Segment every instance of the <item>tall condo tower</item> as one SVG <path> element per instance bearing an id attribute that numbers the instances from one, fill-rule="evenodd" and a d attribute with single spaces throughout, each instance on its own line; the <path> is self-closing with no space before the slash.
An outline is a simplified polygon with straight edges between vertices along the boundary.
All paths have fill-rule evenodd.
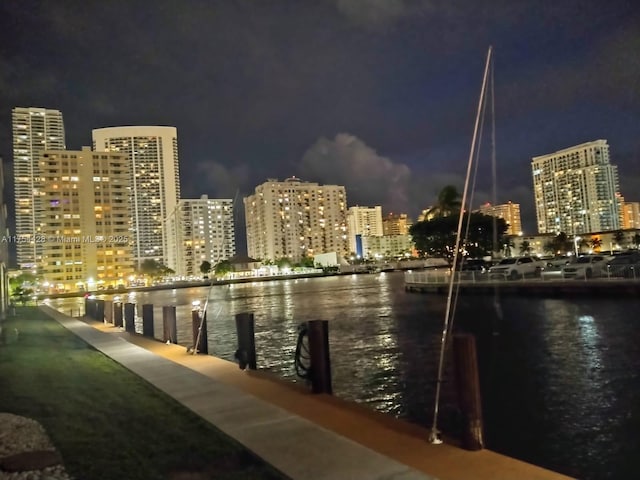
<path id="1" fill-rule="evenodd" d="M 235 255 L 234 203 L 232 199 L 209 199 L 206 194 L 197 199 L 180 199 L 176 209 L 167 217 L 166 228 L 168 235 L 168 261 L 167 266 L 181 276 L 201 276 L 200 267 L 205 260 L 213 266 L 224 260 L 228 260 Z"/>
<path id="2" fill-rule="evenodd" d="M 139 267 L 144 261 L 151 259 L 168 265 L 168 240 L 164 223 L 169 214 L 175 210 L 180 196 L 177 132 L 176 127 L 160 126 L 123 126 L 94 129 L 92 133 L 94 150 L 127 153 L 130 163 L 130 200 L 132 207 L 132 222 L 133 256 L 135 264 Z"/>
<path id="3" fill-rule="evenodd" d="M 39 241 L 42 245 L 41 274 L 51 290 L 57 292 L 100 289 L 127 285 L 129 275 L 133 275 L 130 235 L 131 207 L 129 201 L 129 160 L 126 154 L 92 151 L 90 147 L 83 147 L 82 151 L 47 151 L 42 154 L 40 165 L 41 176 L 37 187 L 44 197 L 42 232 Z"/>
<path id="4" fill-rule="evenodd" d="M 349 242 L 350 253 L 354 252 L 358 254 L 357 236 L 383 236 L 383 230 L 382 210 L 381 206 L 370 207 L 356 206 L 348 208 L 347 215 Z"/>
<path id="5" fill-rule="evenodd" d="M 42 258 L 42 247 L 40 242 L 36 242 L 36 238 L 41 232 L 43 209 L 43 200 L 42 193 L 37 186 L 41 176 L 40 167 L 40 158 L 45 150 L 62 150 L 66 149 L 63 117 L 61 111 L 49 109 L 32 107 L 16 107 L 12 111 L 13 153 L 14 164 L 15 208 L 17 261 L 20 268 L 29 269 L 36 268 Z"/>
<path id="6" fill-rule="evenodd" d="M 483 205 L 479 208 L 479 212 L 482 214 L 504 219 L 507 225 L 507 235 L 521 235 L 522 231 L 520 209 L 520 204 L 510 202 L 506 203 L 507 204 L 493 205 L 489 203 Z"/>
<path id="7" fill-rule="evenodd" d="M 246 221 L 248 255 L 263 260 L 274 260 L 287 257 L 295 261 L 321 253 L 335 252 L 344 257 L 349 253 L 348 249 L 346 193 L 344 186 L 326 185 L 302 181 L 295 177 L 281 181 L 270 179 L 255 188 L 254 194 L 244 198 Z"/>
<path id="8" fill-rule="evenodd" d="M 610 164 L 609 147 L 606 140 L 598 140 L 571 147 L 549 154 L 532 158 L 532 171 L 538 229 L 538 233 L 558 233 L 563 232 L 568 235 L 615 230 L 619 228 L 619 184 L 617 167 Z"/>

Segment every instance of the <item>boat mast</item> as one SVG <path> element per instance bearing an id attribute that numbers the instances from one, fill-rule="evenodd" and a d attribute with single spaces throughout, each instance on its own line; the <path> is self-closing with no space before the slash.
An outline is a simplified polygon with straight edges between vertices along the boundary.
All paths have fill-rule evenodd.
<path id="1" fill-rule="evenodd" d="M 492 200 L 494 208 L 497 206 L 497 170 L 496 159 L 495 116 L 495 106 L 494 83 L 494 64 L 491 62 L 490 80 L 491 84 L 491 117 L 492 121 L 491 130 L 492 134 L 491 138 L 492 164 Z M 492 245 L 493 249 L 492 254 L 493 258 L 498 250 L 497 216 L 494 213 L 493 218 L 493 241 Z"/>
<path id="2" fill-rule="evenodd" d="M 456 272 L 461 242 L 463 220 L 467 199 L 474 155 L 476 146 L 480 120 L 487 88 L 487 82 L 492 51 L 491 45 L 488 50 L 483 79 L 480 97 L 478 105 L 471 147 L 469 155 L 460 213 L 458 222 L 456 240 L 455 246 L 453 252 L 453 258 L 452 273 L 449 281 L 447 302 L 444 323 L 442 332 L 438 368 L 432 427 L 429 437 L 429 441 L 434 444 L 441 444 L 442 442 L 437 427 L 441 389 L 443 378 L 444 356 L 448 338 L 448 332 L 453 319 L 451 306 L 452 302 L 455 273 Z"/>

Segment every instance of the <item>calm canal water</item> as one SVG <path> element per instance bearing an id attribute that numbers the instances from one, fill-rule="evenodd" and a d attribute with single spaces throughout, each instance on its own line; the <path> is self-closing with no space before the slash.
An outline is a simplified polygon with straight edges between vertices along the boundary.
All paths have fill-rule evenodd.
<path id="1" fill-rule="evenodd" d="M 487 448 L 582 479 L 635 478 L 640 468 L 640 329 L 638 325 L 639 298 L 601 298 L 549 299 L 520 296 L 461 296 L 458 306 L 454 330 L 475 333 L 478 340 Z M 425 426 L 430 426 L 440 339 L 446 296 L 406 293 L 401 272 L 265 282 L 214 287 L 210 292 L 208 312 L 209 350 L 214 355 L 233 361 L 236 344 L 234 314 L 244 312 L 255 313 L 258 365 L 296 382 L 293 361 L 298 323 L 319 318 L 330 321 L 329 328 L 334 394 Z M 177 305 L 179 344 L 191 345 L 190 302 L 206 299 L 208 287 L 139 293 L 122 297 L 122 301 L 154 304 L 156 337 L 161 338 L 162 305 Z M 443 428 L 455 429 L 456 421 L 452 382 L 445 383 L 441 420 Z M 81 307 L 82 299 L 61 299 L 50 302 L 62 311 Z"/>

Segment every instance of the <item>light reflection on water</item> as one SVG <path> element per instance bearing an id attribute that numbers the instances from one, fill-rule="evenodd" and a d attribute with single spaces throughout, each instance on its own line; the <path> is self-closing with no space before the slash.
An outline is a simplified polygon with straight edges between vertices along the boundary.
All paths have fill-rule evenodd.
<path id="1" fill-rule="evenodd" d="M 580 478 L 624 478 L 627 471 L 640 471 L 640 459 L 637 435 L 640 425 L 640 346 L 639 329 L 632 322 L 640 304 L 638 299 L 552 299 L 517 297 L 491 298 L 478 296 L 460 298 L 455 328 L 475 333 L 478 339 L 488 448 Z M 296 382 L 293 361 L 298 323 L 318 319 L 328 319 L 334 392 L 339 397 L 359 402 L 428 427 L 430 423 L 437 360 L 446 297 L 405 293 L 401 273 L 360 275 L 241 284 L 211 288 L 207 316 L 210 353 L 232 361 L 236 346 L 234 314 L 254 312 L 259 368 L 267 369 Z M 209 288 L 186 289 L 136 293 L 130 301 L 154 304 L 155 337 L 162 338 L 162 305 L 177 306 L 179 344 L 191 345 L 191 301 L 206 299 Z M 443 398 L 443 425 L 453 426 L 453 387 L 449 361 Z M 53 302 L 63 311 L 82 306 L 82 299 L 66 299 Z"/>

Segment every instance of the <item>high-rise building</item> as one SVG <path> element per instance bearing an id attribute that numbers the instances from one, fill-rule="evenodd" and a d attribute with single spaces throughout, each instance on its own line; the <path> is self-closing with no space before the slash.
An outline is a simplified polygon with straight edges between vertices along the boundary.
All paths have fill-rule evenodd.
<path id="1" fill-rule="evenodd" d="M 479 208 L 479 212 L 482 214 L 504 219 L 507 225 L 507 229 L 506 234 L 511 235 L 522 235 L 522 231 L 520 211 L 520 204 L 509 202 L 505 204 L 493 205 L 486 203 Z"/>
<path id="2" fill-rule="evenodd" d="M 408 235 L 412 222 L 409 218 L 407 214 L 395 214 L 391 213 L 384 217 L 383 222 L 383 233 L 385 236 L 392 235 Z"/>
<path id="3" fill-rule="evenodd" d="M 381 206 L 370 207 L 354 206 L 348 208 L 347 217 L 349 244 L 350 252 L 358 252 L 357 240 L 357 236 L 383 236 L 382 210 Z"/>
<path id="4" fill-rule="evenodd" d="M 35 241 L 35 236 L 41 232 L 42 198 L 42 192 L 35 186 L 40 177 L 39 161 L 43 152 L 50 149 L 61 150 L 65 149 L 65 134 L 62 113 L 56 110 L 32 107 L 17 107 L 12 110 L 13 152 L 14 168 L 16 238 L 17 260 L 19 267 L 27 269 L 36 268 L 42 256 L 41 245 Z"/>
<path id="5" fill-rule="evenodd" d="M 563 232 L 570 236 L 579 233 L 608 231 L 619 229 L 619 204 L 616 196 L 619 192 L 619 184 L 617 167 L 610 164 L 609 147 L 606 140 L 598 140 L 571 147 L 549 154 L 532 158 L 532 170 L 538 229 L 538 233 L 558 233 Z"/>
<path id="6" fill-rule="evenodd" d="M 134 271 L 133 266 L 130 232 L 131 208 L 129 201 L 129 160 L 126 154 L 111 152 L 93 152 L 90 147 L 85 147 L 80 151 L 62 150 L 58 151 L 48 150 L 41 155 L 38 181 L 34 183 L 43 198 L 43 211 L 41 229 L 36 240 L 42 247 L 42 259 L 41 266 L 43 278 L 53 291 L 91 290 L 125 285 Z"/>
<path id="7" fill-rule="evenodd" d="M 118 152 L 128 155 L 130 162 L 130 189 L 133 220 L 132 224 L 133 252 L 135 262 L 138 267 L 146 260 L 154 260 L 167 265 L 167 235 L 163 226 L 167 217 L 176 207 L 180 194 L 177 136 L 176 127 L 158 126 L 122 126 L 96 129 L 92 131 L 94 150 Z"/>
<path id="8" fill-rule="evenodd" d="M 235 242 L 234 207 L 232 199 L 209 199 L 206 194 L 197 199 L 180 199 L 177 206 L 167 219 L 166 226 L 168 234 L 168 267 L 175 271 L 178 276 L 197 276 L 201 275 L 200 267 L 205 260 L 213 266 L 224 260 L 228 260 L 236 254 Z"/>
<path id="9" fill-rule="evenodd" d="M 348 253 L 346 192 L 344 186 L 326 185 L 302 181 L 293 177 L 282 181 L 271 179 L 255 188 L 254 194 L 244 198 L 246 221 L 248 255 L 259 260 L 274 260 L 285 257 L 296 260 L 322 253 L 334 252 L 345 257 Z"/>
<path id="10" fill-rule="evenodd" d="M 0 321 L 4 320 L 9 302 L 9 281 L 8 277 L 9 261 L 8 246 L 10 235 L 7 226 L 7 209 L 4 200 L 4 165 L 3 160 L 0 156 L 0 235 L 2 235 L 4 241 L 0 241 Z"/>
<path id="11" fill-rule="evenodd" d="M 640 229 L 640 202 L 621 202 L 621 229 Z"/>

